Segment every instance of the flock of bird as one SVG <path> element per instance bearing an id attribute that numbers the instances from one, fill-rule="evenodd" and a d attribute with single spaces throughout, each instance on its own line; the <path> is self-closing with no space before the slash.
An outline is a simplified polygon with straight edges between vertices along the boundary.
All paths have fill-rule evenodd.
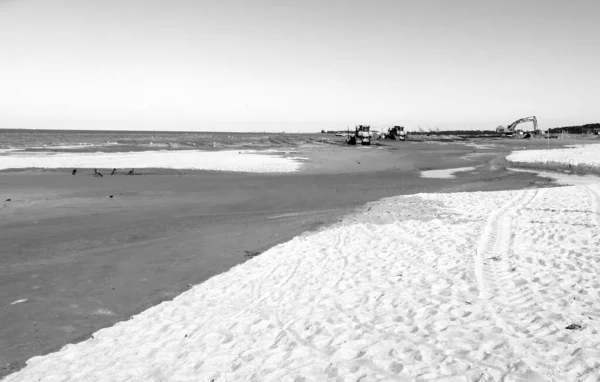
<path id="1" fill-rule="evenodd" d="M 99 177 L 103 177 L 102 173 L 101 173 L 96 169 L 94 169 L 94 176 Z M 128 173 L 128 175 L 133 175 L 134 173 L 134 169 L 131 169 Z M 114 175 L 116 172 L 117 171 L 114 167 L 110 175 Z M 77 169 L 73 169 L 72 174 L 72 175 L 76 175 L 77 171 Z"/>

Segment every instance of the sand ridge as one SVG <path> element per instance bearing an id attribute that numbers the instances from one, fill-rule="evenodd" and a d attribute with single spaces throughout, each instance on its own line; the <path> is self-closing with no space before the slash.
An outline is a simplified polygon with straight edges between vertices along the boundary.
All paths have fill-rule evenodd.
<path id="1" fill-rule="evenodd" d="M 505 160 L 518 164 L 544 166 L 548 167 L 566 168 L 570 170 L 581 170 L 585 173 L 593 173 L 597 174 L 600 170 L 600 144 L 575 144 L 562 148 L 547 150 L 538 150 L 516 151 L 507 156 Z"/>
<path id="2" fill-rule="evenodd" d="M 266 155 L 254 150 L 235 151 L 166 150 L 162 151 L 120 152 L 105 153 L 101 152 L 88 153 L 33 152 L 17 151 L 3 155 L 0 164 L 0 170 L 26 168 L 120 168 L 154 168 L 245 172 L 293 172 L 298 170 L 302 165 L 303 158 L 290 156 L 282 152 L 270 152 Z"/>

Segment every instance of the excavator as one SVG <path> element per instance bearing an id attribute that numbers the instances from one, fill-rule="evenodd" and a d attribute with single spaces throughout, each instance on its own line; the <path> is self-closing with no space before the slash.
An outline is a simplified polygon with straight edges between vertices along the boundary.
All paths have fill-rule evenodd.
<path id="1" fill-rule="evenodd" d="M 521 138 L 527 138 L 531 137 L 531 133 L 525 133 L 521 130 L 517 130 L 516 127 L 518 124 L 526 122 L 533 122 L 533 130 L 532 132 L 535 136 L 541 132 L 538 128 L 537 118 L 534 115 L 529 117 L 522 118 L 515 121 L 506 127 L 501 125 L 496 128 L 496 133 L 500 134 L 504 136 L 513 136 L 516 132 L 524 136 Z"/>

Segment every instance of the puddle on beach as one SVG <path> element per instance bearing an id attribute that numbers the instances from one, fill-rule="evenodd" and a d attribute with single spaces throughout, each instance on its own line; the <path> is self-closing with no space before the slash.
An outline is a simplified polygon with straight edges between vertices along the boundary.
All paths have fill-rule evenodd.
<path id="1" fill-rule="evenodd" d="M 463 168 L 458 168 L 438 170 L 430 170 L 421 172 L 421 177 L 426 178 L 435 178 L 448 179 L 455 178 L 455 173 L 462 172 L 472 171 L 476 169 L 475 167 L 461 167 Z"/>

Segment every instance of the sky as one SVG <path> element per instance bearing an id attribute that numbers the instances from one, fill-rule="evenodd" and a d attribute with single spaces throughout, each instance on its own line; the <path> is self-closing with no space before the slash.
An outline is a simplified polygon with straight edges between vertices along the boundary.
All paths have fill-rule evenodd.
<path id="1" fill-rule="evenodd" d="M 403 125 L 410 129 L 493 129 L 525 116 L 536 115 L 542 128 L 600 122 L 597 93 L 600 88 L 600 22 L 600 0 L 526 0 L 518 1 L 452 0 L 391 1 L 326 0 L 0 0 L 0 128 L 41 128 L 264 131 L 313 131 L 365 124 L 380 127 Z"/>

